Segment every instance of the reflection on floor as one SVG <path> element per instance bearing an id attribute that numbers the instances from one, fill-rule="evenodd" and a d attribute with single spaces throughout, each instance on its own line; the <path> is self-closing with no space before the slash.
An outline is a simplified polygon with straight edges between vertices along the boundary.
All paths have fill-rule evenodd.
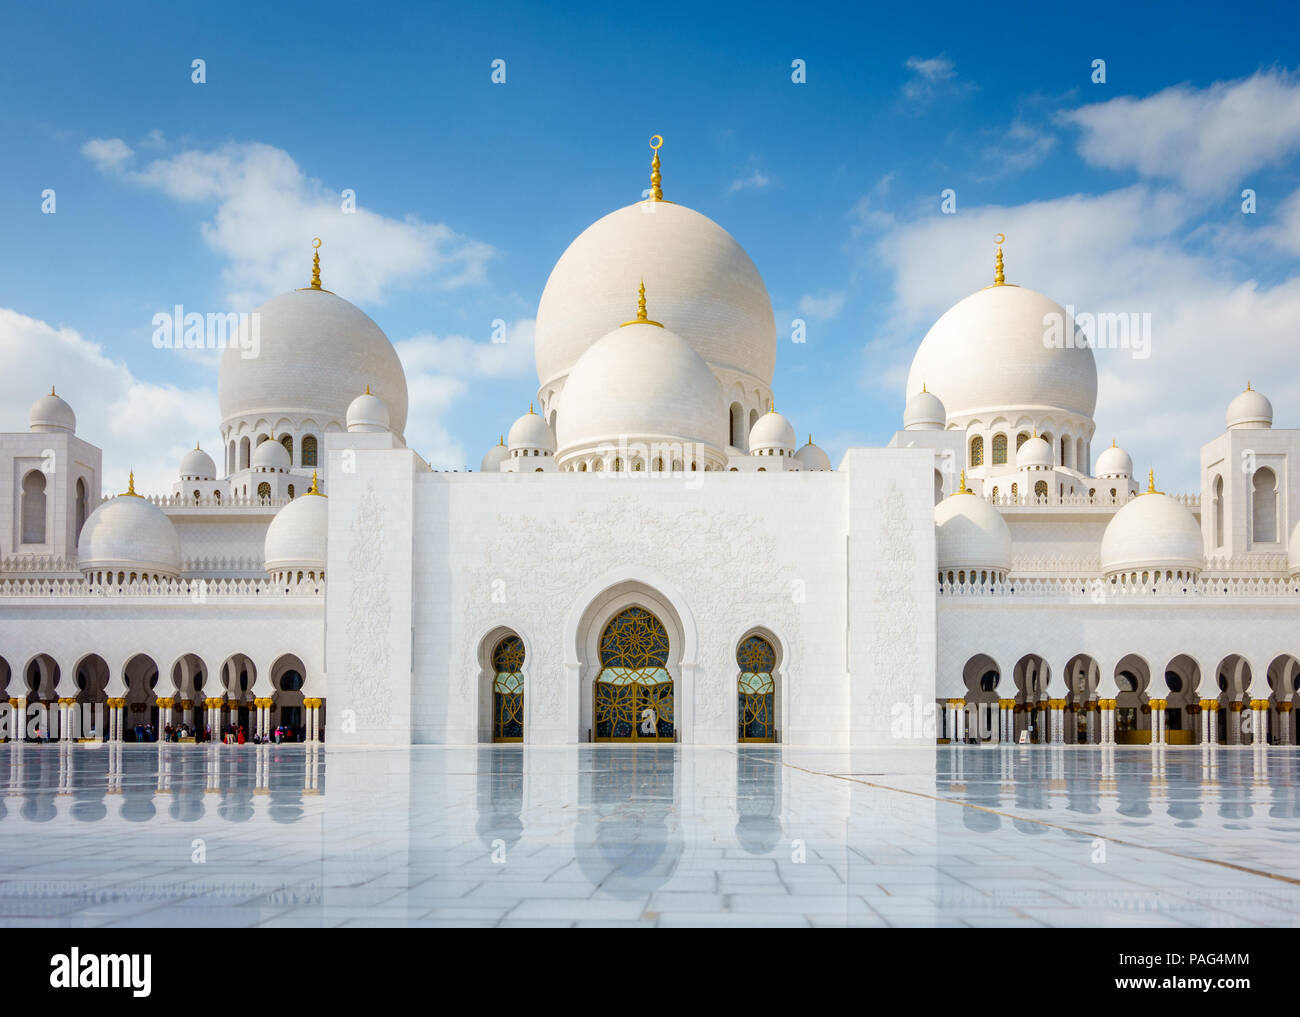
<path id="1" fill-rule="evenodd" d="M 1229 748 L 973 747 L 852 752 L 775 746 L 590 745 L 552 748 L 519 745 L 346 750 L 299 746 L 0 745 L 0 924 L 94 926 L 728 924 L 759 925 L 1291 925 L 1300 921 L 1300 857 L 1292 850 L 1300 825 L 1300 751 Z"/>

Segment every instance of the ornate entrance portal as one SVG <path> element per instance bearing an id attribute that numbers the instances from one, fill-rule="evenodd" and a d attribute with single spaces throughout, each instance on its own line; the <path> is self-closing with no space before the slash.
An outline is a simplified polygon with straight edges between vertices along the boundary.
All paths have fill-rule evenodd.
<path id="1" fill-rule="evenodd" d="M 669 642 L 666 630 L 657 617 L 642 607 L 628 607 L 610 620 L 602 633 L 599 645 L 601 671 L 594 684 L 594 741 L 674 741 L 673 679 L 667 669 Z"/>
<path id="2" fill-rule="evenodd" d="M 510 635 L 500 641 L 492 653 L 493 683 L 493 742 L 519 742 L 523 740 L 523 677 L 522 670 L 525 653 L 523 642 L 517 635 Z"/>

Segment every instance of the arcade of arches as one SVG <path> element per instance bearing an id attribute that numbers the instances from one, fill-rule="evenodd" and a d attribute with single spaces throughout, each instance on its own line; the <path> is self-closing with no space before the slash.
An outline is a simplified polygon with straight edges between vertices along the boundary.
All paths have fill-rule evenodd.
<path id="1" fill-rule="evenodd" d="M 1178 654 L 1165 663 L 1162 678 L 1140 654 L 1127 654 L 1116 663 L 1110 683 L 1104 683 L 1099 661 L 1084 653 L 1072 657 L 1058 677 L 1043 657 L 1028 653 L 1016 661 L 1005 676 L 1001 664 L 988 654 L 974 654 L 963 666 L 964 697 L 937 701 L 936 733 L 939 743 L 977 743 L 1145 745 L 1297 745 L 1293 715 L 1300 700 L 1300 656 L 1282 654 L 1270 661 L 1262 683 L 1242 656 L 1230 653 L 1204 674 L 1201 663 L 1189 654 Z M 1102 694 L 1104 684 L 1115 692 Z"/>
<path id="2" fill-rule="evenodd" d="M 50 654 L 37 654 L 18 671 L 0 655 L 0 686 L 6 690 L 0 708 L 7 704 L 5 740 L 15 740 L 15 731 L 27 739 L 118 742 L 157 738 L 169 724 L 174 730 L 183 726 L 219 741 L 224 728 L 242 728 L 247 739 L 259 735 L 269 737 L 276 727 L 288 729 L 290 740 L 313 742 L 322 740 L 325 699 L 303 696 L 309 673 L 300 657 L 291 653 L 280 654 L 270 666 L 270 695 L 257 694 L 257 667 L 249 656 L 235 652 L 213 668 L 198 653 L 183 653 L 164 670 L 150 653 L 136 653 L 123 664 L 117 682 L 104 656 L 88 652 L 65 671 Z M 115 685 L 121 694 L 109 694 Z"/>

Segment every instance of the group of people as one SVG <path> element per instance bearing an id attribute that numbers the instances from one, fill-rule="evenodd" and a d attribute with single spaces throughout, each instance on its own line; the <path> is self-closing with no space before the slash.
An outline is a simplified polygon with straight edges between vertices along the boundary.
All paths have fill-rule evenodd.
<path id="1" fill-rule="evenodd" d="M 286 725 L 278 725 L 270 732 L 265 734 L 255 733 L 250 737 L 246 734 L 243 724 L 231 724 L 222 729 L 221 736 L 224 743 L 229 744 L 277 744 L 302 740 L 297 731 Z"/>

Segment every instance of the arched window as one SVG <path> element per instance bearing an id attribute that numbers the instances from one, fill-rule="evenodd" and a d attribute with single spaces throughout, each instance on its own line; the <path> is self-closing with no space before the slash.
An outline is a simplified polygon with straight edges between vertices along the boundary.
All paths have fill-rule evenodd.
<path id="1" fill-rule="evenodd" d="M 268 482 L 263 482 L 258 485 L 257 492 L 257 497 L 260 499 L 269 499 L 271 495 L 271 488 Z"/>
<path id="2" fill-rule="evenodd" d="M 46 513 L 47 507 L 45 474 L 38 470 L 32 470 L 22 480 L 21 511 L 21 522 L 22 542 L 26 544 L 43 544 L 46 540 Z"/>
<path id="3" fill-rule="evenodd" d="M 88 491 L 84 478 L 79 478 L 76 485 L 75 529 L 74 542 L 78 539 L 83 526 L 89 513 L 88 504 Z"/>
<path id="4" fill-rule="evenodd" d="M 1063 466 L 1069 466 L 1068 458 L 1069 440 L 1067 436 L 1060 439 L 1060 464 Z"/>
<path id="5" fill-rule="evenodd" d="M 1252 541 L 1256 543 L 1277 541 L 1277 487 L 1275 475 L 1271 469 L 1265 467 L 1256 471 L 1253 478 L 1252 501 Z"/>
<path id="6" fill-rule="evenodd" d="M 295 496 L 295 485 L 289 484 L 287 488 L 287 492 L 288 498 L 292 500 Z"/>
<path id="7" fill-rule="evenodd" d="M 1048 495 L 1048 486 L 1046 481 L 1039 480 L 1035 485 L 1034 491 L 1036 498 L 1046 498 Z"/>
<path id="8" fill-rule="evenodd" d="M 1021 432 L 1017 435 L 1016 442 L 1016 449 L 1018 453 L 1021 446 L 1029 439 L 1030 435 L 1026 432 Z"/>
<path id="9" fill-rule="evenodd" d="M 279 440 L 281 444 L 289 454 L 289 460 L 292 465 L 293 459 L 293 439 L 291 435 L 287 434 L 282 434 Z"/>
<path id="10" fill-rule="evenodd" d="M 944 494 L 943 488 L 944 484 L 943 476 L 940 470 L 934 469 L 934 502 L 936 506 L 943 500 Z"/>
<path id="11" fill-rule="evenodd" d="M 1224 543 L 1224 509 L 1223 480 L 1222 476 L 1217 476 L 1213 485 L 1213 501 L 1212 505 L 1214 542 L 1216 547 L 1222 547 Z"/>
<path id="12" fill-rule="evenodd" d="M 304 467 L 318 467 L 317 438 L 313 435 L 304 435 L 301 441 L 301 451 L 302 461 L 301 465 Z"/>
<path id="13" fill-rule="evenodd" d="M 524 645 L 518 636 L 512 634 L 500 640 L 492 652 L 493 684 L 493 742 L 519 742 L 523 740 L 524 715 L 523 711 L 524 683 L 522 671 L 525 655 Z"/>
<path id="14" fill-rule="evenodd" d="M 742 405 L 738 402 L 733 402 L 730 407 L 729 417 L 731 445 L 738 449 L 745 450 L 747 446 L 746 439 L 746 433 L 744 429 L 744 415 Z"/>
<path id="15" fill-rule="evenodd" d="M 1000 433 L 993 436 L 992 447 L 992 465 L 1003 465 L 1007 463 L 1008 445 L 1006 434 Z"/>
<path id="16" fill-rule="evenodd" d="M 1018 498 L 1018 484 L 1013 482 L 1011 489 L 1011 496 L 1013 500 Z"/>
<path id="17" fill-rule="evenodd" d="M 971 439 L 970 446 L 969 465 L 972 467 L 982 466 L 984 463 L 984 440 L 982 435 L 976 435 Z"/>
<path id="18" fill-rule="evenodd" d="M 774 649 L 768 641 L 760 636 L 750 636 L 739 645 L 736 657 L 740 673 L 738 681 L 738 741 L 743 742 L 775 742 L 774 677 L 776 658 Z"/>
<path id="19" fill-rule="evenodd" d="M 669 642 L 666 630 L 658 618 L 646 609 L 634 606 L 625 609 L 609 621 L 602 633 L 599 645 L 601 670 L 595 683 L 594 735 L 596 741 L 649 740 L 672 741 L 674 736 L 673 681 L 667 669 Z"/>
<path id="20" fill-rule="evenodd" d="M 1089 466 L 1086 445 L 1084 440 L 1081 436 L 1076 443 L 1076 457 L 1074 465 L 1079 472 L 1086 474 L 1089 472 Z"/>
<path id="21" fill-rule="evenodd" d="M 248 469 L 250 463 L 251 445 L 249 437 L 246 436 L 240 440 L 238 467 L 241 470 Z"/>

